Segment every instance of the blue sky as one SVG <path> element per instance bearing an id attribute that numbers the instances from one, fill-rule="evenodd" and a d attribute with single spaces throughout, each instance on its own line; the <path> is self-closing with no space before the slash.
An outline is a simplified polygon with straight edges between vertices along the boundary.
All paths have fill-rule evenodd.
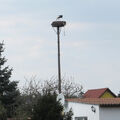
<path id="1" fill-rule="evenodd" d="M 0 0 L 0 41 L 4 40 L 6 49 L 5 54 L 8 60 L 6 65 L 10 65 L 14 69 L 13 74 L 11 79 L 20 81 L 21 86 L 24 82 L 24 77 L 30 78 L 30 77 L 35 75 L 39 78 L 44 80 L 49 78 L 54 75 L 57 75 L 57 46 L 56 35 L 51 26 L 51 22 L 54 21 L 59 14 L 62 14 L 67 22 L 66 28 L 62 30 L 61 35 L 61 59 L 62 75 L 69 76 L 67 77 L 73 76 L 76 83 L 82 84 L 85 90 L 93 88 L 101 88 L 108 87 L 117 93 L 120 91 L 119 87 L 120 81 L 120 53 L 119 55 L 120 47 L 120 11 L 120 0 L 58 0 L 23 0 Z"/>

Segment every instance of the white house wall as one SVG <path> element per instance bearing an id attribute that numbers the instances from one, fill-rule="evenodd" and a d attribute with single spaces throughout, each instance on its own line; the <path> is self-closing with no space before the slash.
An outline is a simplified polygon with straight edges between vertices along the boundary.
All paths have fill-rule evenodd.
<path id="1" fill-rule="evenodd" d="M 100 120 L 120 120 L 120 107 L 100 107 Z"/>
<path id="2" fill-rule="evenodd" d="M 74 116 L 73 114 L 73 120 L 75 120 L 75 117 L 79 117 L 84 116 L 88 117 L 88 120 L 99 120 L 99 106 L 97 105 L 84 104 L 80 103 L 69 102 L 68 105 L 69 110 L 71 107 L 73 111 Z M 94 106 L 96 110 L 95 114 L 91 109 L 91 106 Z"/>

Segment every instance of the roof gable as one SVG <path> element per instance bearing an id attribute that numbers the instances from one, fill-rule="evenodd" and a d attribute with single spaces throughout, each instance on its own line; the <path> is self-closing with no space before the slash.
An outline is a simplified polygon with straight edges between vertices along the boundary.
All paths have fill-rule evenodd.
<path id="1" fill-rule="evenodd" d="M 95 89 L 89 90 L 85 93 L 83 97 L 86 98 L 102 98 L 102 97 L 105 93 L 109 94 L 107 93 L 111 94 L 111 97 L 113 97 L 113 98 L 117 96 L 108 88 L 103 88 L 101 89 Z M 110 96 L 110 95 L 108 96 L 109 98 Z M 106 91 L 107 91 L 107 92 L 106 93 Z"/>

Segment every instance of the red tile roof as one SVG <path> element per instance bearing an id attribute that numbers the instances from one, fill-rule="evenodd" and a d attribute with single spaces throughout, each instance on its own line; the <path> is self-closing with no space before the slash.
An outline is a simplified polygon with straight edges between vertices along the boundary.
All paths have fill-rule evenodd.
<path id="1" fill-rule="evenodd" d="M 85 93 L 83 97 L 86 98 L 100 98 L 107 90 L 115 97 L 117 96 L 113 93 L 112 92 L 109 88 L 103 88 L 101 89 L 95 89 L 89 90 Z"/>
<path id="2" fill-rule="evenodd" d="M 70 99 L 66 99 L 66 101 L 71 102 L 83 103 L 88 104 L 94 104 L 104 106 L 118 106 L 119 105 L 120 107 L 120 98 L 74 98 Z"/>

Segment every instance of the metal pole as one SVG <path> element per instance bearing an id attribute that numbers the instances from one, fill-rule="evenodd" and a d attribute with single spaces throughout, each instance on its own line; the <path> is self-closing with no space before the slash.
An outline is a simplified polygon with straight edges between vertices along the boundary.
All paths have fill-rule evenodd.
<path id="1" fill-rule="evenodd" d="M 60 29 L 61 28 L 57 27 L 57 31 L 58 41 L 57 40 L 58 44 L 58 88 L 60 94 L 61 92 L 61 72 L 60 59 Z"/>

